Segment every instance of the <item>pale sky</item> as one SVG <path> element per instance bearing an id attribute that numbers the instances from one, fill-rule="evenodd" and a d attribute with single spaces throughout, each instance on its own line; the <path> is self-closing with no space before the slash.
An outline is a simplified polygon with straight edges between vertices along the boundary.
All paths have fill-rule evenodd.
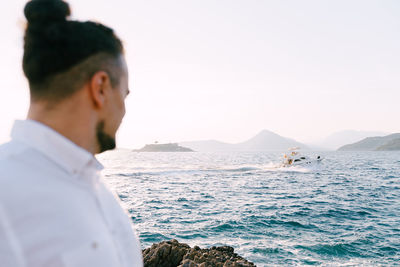
<path id="1" fill-rule="evenodd" d="M 132 92 L 127 101 L 127 113 L 118 134 L 119 147 L 139 147 L 147 143 L 215 139 L 228 142 L 239 142 L 248 139 L 264 128 L 284 136 L 307 142 L 321 139 L 334 132 L 347 129 L 393 132 L 400 132 L 400 1 L 396 0 L 290 0 L 141 0 L 69 0 L 74 19 L 99 21 L 113 28 L 124 42 L 130 71 L 130 88 Z M 25 118 L 29 102 L 28 87 L 21 69 L 24 1 L 14 0 L 5 2 L 0 12 L 1 52 L 0 75 L 2 83 L 0 91 L 0 143 L 7 140 L 13 120 Z"/>

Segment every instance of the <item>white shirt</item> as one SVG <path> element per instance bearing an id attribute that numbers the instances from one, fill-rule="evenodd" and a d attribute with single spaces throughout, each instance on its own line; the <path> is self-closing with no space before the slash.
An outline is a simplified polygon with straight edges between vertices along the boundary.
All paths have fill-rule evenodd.
<path id="1" fill-rule="evenodd" d="M 132 229 L 130 221 L 114 196 L 101 180 L 99 173 L 103 167 L 91 154 L 47 126 L 32 120 L 15 121 L 11 136 L 12 140 L 8 143 L 0 146 L 0 266 L 5 267 L 124 267 L 143 266 L 139 242 Z"/>

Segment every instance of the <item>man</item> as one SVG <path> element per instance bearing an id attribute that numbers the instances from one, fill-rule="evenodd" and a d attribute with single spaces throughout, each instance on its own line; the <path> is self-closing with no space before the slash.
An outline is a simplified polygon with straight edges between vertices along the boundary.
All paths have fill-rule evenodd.
<path id="1" fill-rule="evenodd" d="M 113 195 L 105 186 L 99 176 L 102 166 L 93 156 L 98 153 L 115 148 L 115 135 L 125 113 L 124 99 L 128 94 L 128 73 L 121 42 L 111 29 L 98 23 L 72 21 L 67 19 L 70 13 L 68 4 L 60 0 L 31 0 L 25 7 L 24 12 L 28 22 L 24 39 L 23 70 L 29 82 L 31 100 L 27 120 L 15 122 L 11 135 L 12 140 L 0 147 L 0 265 L 14 267 L 58 266 L 69 267 L 113 267 L 142 266 L 141 250 L 128 218 Z"/>

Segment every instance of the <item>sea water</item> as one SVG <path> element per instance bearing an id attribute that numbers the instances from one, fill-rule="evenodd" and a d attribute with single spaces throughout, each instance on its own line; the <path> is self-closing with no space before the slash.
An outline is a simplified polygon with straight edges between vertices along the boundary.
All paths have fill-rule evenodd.
<path id="1" fill-rule="evenodd" d="M 236 252 L 259 266 L 291 265 L 368 266 L 387 266 L 400 265 L 400 152 L 308 152 L 309 157 L 320 155 L 324 158 L 319 167 L 307 168 L 279 168 L 279 160 L 282 154 L 278 152 L 202 153 L 198 152 L 178 153 L 139 153 L 125 150 L 104 153 L 98 158 L 106 167 L 104 171 L 105 180 L 118 194 L 129 213 L 143 248 L 148 247 L 153 243 L 174 238 L 181 242 L 204 247 L 227 245 L 234 247 Z"/>

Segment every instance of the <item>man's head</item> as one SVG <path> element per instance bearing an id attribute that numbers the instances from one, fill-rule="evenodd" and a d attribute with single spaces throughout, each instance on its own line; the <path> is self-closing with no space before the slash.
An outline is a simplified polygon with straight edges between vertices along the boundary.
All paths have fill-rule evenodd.
<path id="1" fill-rule="evenodd" d="M 68 4 L 60 0 L 32 0 L 26 4 L 24 12 L 28 22 L 24 39 L 23 70 L 29 82 L 31 97 L 31 104 L 39 104 L 52 111 L 79 93 L 88 101 L 77 100 L 74 105 L 90 105 L 92 113 L 91 117 L 95 122 L 95 128 L 98 147 L 96 153 L 115 148 L 115 134 L 125 113 L 124 99 L 129 92 L 128 87 L 128 73 L 122 44 L 119 38 L 114 34 L 113 30 L 101 24 L 88 21 L 82 22 L 67 20 L 70 13 Z"/>

